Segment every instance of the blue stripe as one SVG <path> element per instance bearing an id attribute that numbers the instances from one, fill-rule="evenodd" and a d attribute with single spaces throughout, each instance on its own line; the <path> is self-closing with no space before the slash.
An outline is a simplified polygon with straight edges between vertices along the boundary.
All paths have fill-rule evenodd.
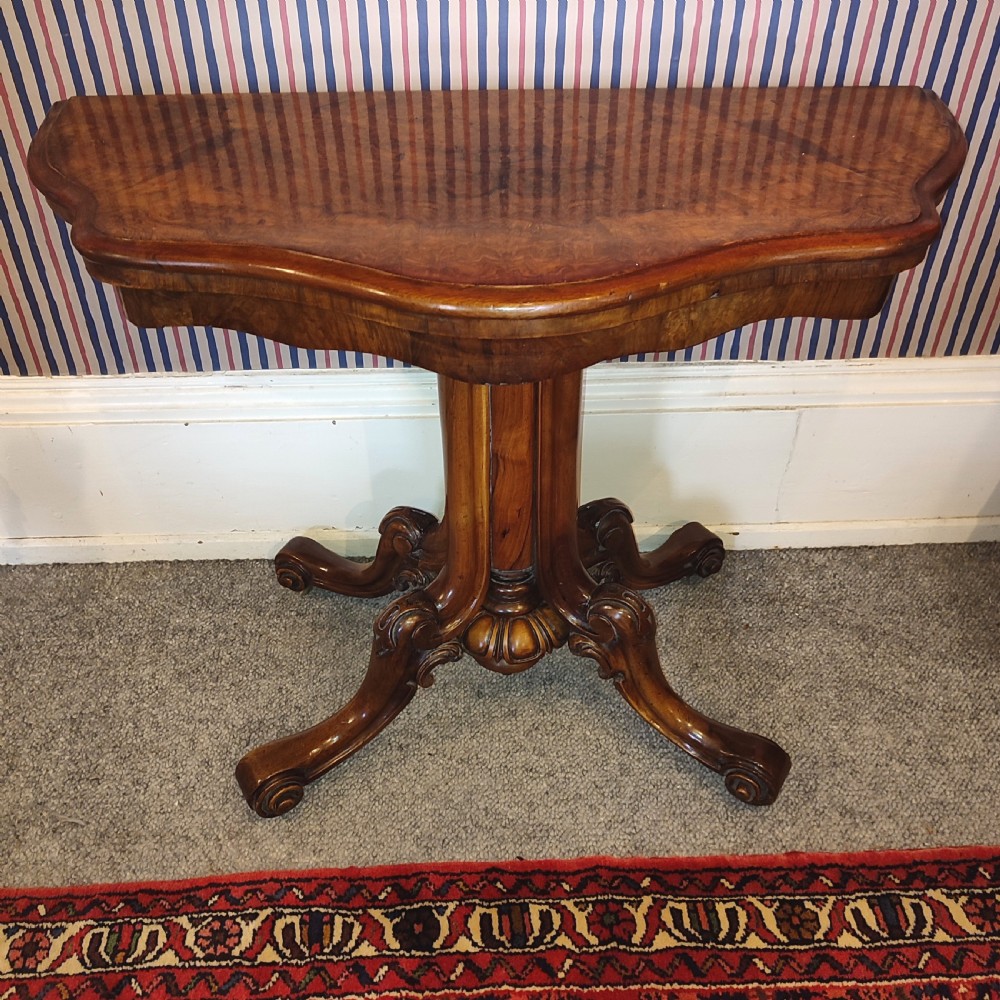
<path id="1" fill-rule="evenodd" d="M 14 5 L 15 18 L 21 30 L 22 38 L 43 107 L 47 109 L 52 103 L 45 81 L 45 76 L 34 38 L 35 32 L 27 17 L 22 0 L 15 0 Z M 37 126 L 20 73 L 12 74 L 25 117 L 33 135 L 37 130 Z M 13 52 L 11 33 L 5 23 L 2 39 L 9 66 L 13 68 L 21 65 Z"/>
<path id="2" fill-rule="evenodd" d="M 654 0 L 650 31 L 651 36 L 650 41 L 648 72 L 646 83 L 647 88 L 655 87 L 657 82 L 663 24 L 663 0 Z"/>
<path id="3" fill-rule="evenodd" d="M 206 339 L 212 372 L 221 370 L 221 365 L 219 349 L 219 340 L 221 337 L 221 332 L 217 333 L 214 327 L 206 325 L 205 329 Z"/>
<path id="4" fill-rule="evenodd" d="M 392 39 L 390 17 L 388 6 L 388 0 L 379 0 L 378 8 L 379 14 L 379 28 L 382 53 L 382 78 L 383 90 L 390 91 L 394 90 L 394 81 L 392 65 Z"/>
<path id="5" fill-rule="evenodd" d="M 509 61 L 509 0 L 499 0 L 498 21 L 498 39 L 499 67 L 498 82 L 501 89 L 508 89 L 509 83 L 508 65 Z M 480 7 L 482 11 L 485 7 L 485 0 L 481 0 Z M 480 56 L 482 60 L 482 50 Z"/>
<path id="6" fill-rule="evenodd" d="M 60 36 L 64 41 L 63 50 L 76 94 L 85 94 L 87 89 L 82 77 L 78 60 L 74 47 L 65 43 L 70 37 L 70 30 L 62 0 L 51 0 L 53 10 Z"/>
<path id="7" fill-rule="evenodd" d="M 194 55 L 192 44 L 192 35 L 190 23 L 184 3 L 179 0 L 175 0 L 174 5 L 178 21 L 179 32 L 189 88 L 192 93 L 201 93 L 199 74 Z M 203 51 L 203 55 L 207 63 L 207 52 Z M 210 80 L 212 75 L 210 70 L 209 74 Z M 216 66 L 216 79 L 218 75 Z"/>
<path id="8" fill-rule="evenodd" d="M 261 337 L 253 336 L 256 345 L 261 370 L 267 370 L 273 367 L 270 361 L 268 350 L 269 341 Z M 274 346 L 276 350 L 282 346 L 275 342 Z"/>
<path id="9" fill-rule="evenodd" d="M 872 74 L 868 84 L 873 85 L 882 80 L 885 69 L 887 53 L 892 34 L 892 28 L 897 22 L 898 0 L 888 0 L 888 7 L 882 25 L 873 65 Z"/>
<path id="10" fill-rule="evenodd" d="M 784 318 L 779 340 L 777 360 L 784 361 L 787 357 L 793 319 L 789 318 Z"/>
<path id="11" fill-rule="evenodd" d="M 894 86 L 898 85 L 904 67 L 906 55 L 910 48 L 914 23 L 918 9 L 920 0 L 911 0 L 905 17 L 901 34 L 897 43 L 896 56 L 889 83 Z"/>
<path id="12" fill-rule="evenodd" d="M 841 46 L 841 53 L 835 80 L 838 87 L 844 85 L 849 64 L 849 60 L 853 50 L 854 35 L 856 31 L 859 12 L 859 0 L 849 0 L 850 5 L 844 37 L 838 41 Z"/>
<path id="13" fill-rule="evenodd" d="M 320 2 L 317 6 L 321 26 L 323 55 L 326 79 L 326 90 L 331 91 L 336 91 L 337 85 L 335 66 L 333 55 L 332 38 L 332 32 L 329 14 L 329 5 Z M 302 4 L 308 0 L 300 0 Z"/>
<path id="14" fill-rule="evenodd" d="M 253 367 L 251 360 L 249 345 L 249 336 L 241 331 L 236 331 L 237 343 L 240 354 L 242 366 L 243 370 L 251 370 Z"/>
<path id="15" fill-rule="evenodd" d="M 684 41 L 683 20 L 684 4 L 677 4 L 674 9 L 674 30 L 670 56 L 670 62 L 668 70 L 667 87 L 674 88 L 678 86 L 680 60 Z"/>
<path id="16" fill-rule="evenodd" d="M 76 21 L 81 31 L 84 53 L 87 59 L 89 68 L 94 81 L 94 85 L 99 95 L 105 95 L 106 92 L 101 65 L 97 52 L 93 36 L 90 30 L 90 15 L 85 8 L 85 0 L 75 0 Z M 67 44 L 67 53 L 73 50 Z M 85 88 L 80 88 L 82 94 Z"/>
<path id="17" fill-rule="evenodd" d="M 761 69 L 758 79 L 758 86 L 767 86 L 770 80 L 774 60 L 781 8 L 779 3 L 772 8 L 765 39 Z"/>
<path id="18" fill-rule="evenodd" d="M 298 36 L 302 51 L 302 59 L 305 72 L 305 88 L 310 94 L 317 91 L 312 41 L 309 20 L 308 6 L 305 0 L 296 0 L 296 6 L 298 17 L 299 31 Z"/>
<path id="19" fill-rule="evenodd" d="M 269 90 L 273 93 L 280 92 L 281 86 L 275 54 L 275 46 L 268 5 L 268 0 L 258 0 L 258 5 L 262 34 L 263 50 L 268 74 Z"/>
<path id="20" fill-rule="evenodd" d="M 840 8 L 840 0 L 832 0 L 832 4 L 828 14 L 820 48 L 820 55 L 814 79 L 815 85 L 823 85 L 827 79 L 827 70 L 831 53 L 834 47 L 833 40 L 836 23 Z"/>
<path id="21" fill-rule="evenodd" d="M 732 87 L 735 77 L 736 66 L 740 50 L 740 40 L 745 10 L 745 0 L 735 0 L 734 22 L 723 79 L 723 86 Z"/>
<path id="22" fill-rule="evenodd" d="M 537 7 L 535 50 L 535 62 L 534 85 L 535 89 L 542 89 L 545 85 L 544 77 L 545 61 L 545 42 L 546 8 L 545 3 L 539 3 Z"/>
<path id="23" fill-rule="evenodd" d="M 421 89 L 426 90 L 430 88 L 429 41 L 429 32 L 427 0 L 418 0 L 417 8 L 418 52 Z"/>
<path id="24" fill-rule="evenodd" d="M 601 58 L 604 15 L 604 0 L 595 0 L 593 19 L 593 49 L 592 53 L 590 87 L 595 88 L 599 87 L 600 83 Z"/>
<path id="25" fill-rule="evenodd" d="M 240 43 L 243 56 L 244 68 L 246 72 L 249 92 L 255 93 L 259 91 L 259 87 L 254 59 L 252 39 L 250 33 L 249 21 L 246 3 L 241 2 L 235 5 L 237 13 L 240 35 Z"/>
<path id="26" fill-rule="evenodd" d="M 707 88 L 714 84 L 718 52 L 718 41 L 721 27 L 722 7 L 721 3 L 712 3 L 708 43 L 705 56 L 705 70 L 702 85 Z"/>
<path id="27" fill-rule="evenodd" d="M 0 321 L 6 333 L 13 364 L 19 375 L 28 375 L 28 369 L 25 359 L 17 342 L 16 335 L 10 318 L 5 300 L 0 297 Z M 12 371 L 11 365 L 8 361 L 5 350 L 0 349 L 0 374 L 11 375 Z"/>
<path id="28" fill-rule="evenodd" d="M 361 85 L 365 90 L 370 91 L 374 89 L 372 69 L 371 43 L 368 37 L 368 10 L 365 4 L 365 0 L 358 0 L 358 41 L 361 47 Z"/>
<path id="29" fill-rule="evenodd" d="M 568 0 L 558 0 L 557 9 L 557 23 L 555 53 L 555 72 L 554 85 L 556 89 L 562 89 L 564 85 L 564 79 L 566 44 L 568 5 Z"/>
<path id="30" fill-rule="evenodd" d="M 169 351 L 169 346 L 166 329 L 165 327 L 157 327 L 154 331 L 156 339 L 156 343 L 159 349 L 163 370 L 168 372 L 173 371 L 173 365 L 170 358 Z"/>
<path id="31" fill-rule="evenodd" d="M 788 32 L 789 42 L 786 47 L 778 82 L 779 86 L 789 86 L 794 56 L 797 46 L 799 35 L 799 29 L 802 10 L 802 0 L 793 0 L 792 14 Z"/>
<path id="32" fill-rule="evenodd" d="M 488 28 L 488 6 L 485 0 L 479 0 L 478 7 L 478 24 L 477 47 L 479 80 L 478 84 L 480 89 L 488 89 L 488 58 L 487 43 L 489 35 Z"/>
<path id="33" fill-rule="evenodd" d="M 939 95 L 946 104 L 950 102 L 957 79 L 959 66 L 969 57 L 962 45 L 956 45 L 954 51 L 945 80 L 938 91 Z M 976 8 L 976 4 L 968 4 L 961 25 L 956 34 L 962 39 L 967 39 L 971 36 L 972 23 Z M 940 42 L 942 45 L 945 40 L 945 32 L 942 31 Z"/>
<path id="34" fill-rule="evenodd" d="M 451 88 L 450 55 L 449 0 L 441 0 L 439 19 L 439 25 L 441 44 L 441 67 L 442 71 L 441 86 L 445 91 Z"/>
<path id="35" fill-rule="evenodd" d="M 623 55 L 623 43 L 626 8 L 626 0 L 618 0 L 615 22 L 615 28 L 612 47 L 612 67 L 610 84 L 614 88 L 619 88 L 621 84 L 621 78 Z"/>
<path id="36" fill-rule="evenodd" d="M 123 55 L 131 87 L 131 93 L 142 94 L 142 85 L 138 73 L 138 64 L 122 6 L 118 1 L 113 7 L 118 28 Z"/>
<path id="37" fill-rule="evenodd" d="M 163 89 L 152 31 L 146 7 L 147 0 L 141 0 L 135 4 L 136 15 L 139 23 L 140 36 L 142 40 L 145 55 L 150 71 L 152 85 L 155 94 L 163 94 Z M 121 17 L 119 24 L 124 25 L 124 17 Z"/>
<path id="38" fill-rule="evenodd" d="M 943 48 L 947 40 L 948 33 L 954 14 L 954 0 L 948 0 L 943 19 L 936 38 L 930 62 L 924 74 L 925 86 L 930 86 L 932 81 L 934 81 L 941 63 Z M 967 16 L 974 13 L 975 4 L 969 4 L 967 8 Z M 966 34 L 959 36 L 964 39 Z M 961 49 L 961 45 L 956 48 Z"/>
<path id="39" fill-rule="evenodd" d="M 186 329 L 190 350 L 194 365 L 194 370 L 201 371 L 205 370 L 202 360 L 201 353 L 195 328 L 189 326 Z"/>
<path id="40" fill-rule="evenodd" d="M 216 53 L 212 37 L 212 28 L 205 0 L 196 0 L 196 8 L 202 32 L 203 42 L 203 53 L 208 69 L 211 92 L 219 94 L 222 90 L 221 77 Z M 198 76 L 198 66 L 190 40 L 186 34 L 182 37 L 189 78 L 192 80 Z M 177 2 L 178 8 L 184 7 L 182 3 Z"/>

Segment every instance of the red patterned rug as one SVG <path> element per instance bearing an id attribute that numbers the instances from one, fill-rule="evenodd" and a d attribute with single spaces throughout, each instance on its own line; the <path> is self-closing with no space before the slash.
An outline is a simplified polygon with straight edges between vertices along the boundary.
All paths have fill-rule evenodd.
<path id="1" fill-rule="evenodd" d="M 271 874 L 203 879 L 189 882 L 0 892 L 0 998 L 103 998 L 380 998 L 587 998 L 643 1000 L 808 1000 L 812 998 L 978 1000 L 1000 998 L 1000 847 L 923 852 L 742 858 L 521 862 Z"/>

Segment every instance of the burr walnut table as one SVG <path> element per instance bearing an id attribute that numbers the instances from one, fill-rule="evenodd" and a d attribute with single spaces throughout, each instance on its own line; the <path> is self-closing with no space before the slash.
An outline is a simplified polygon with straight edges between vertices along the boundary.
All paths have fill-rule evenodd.
<path id="1" fill-rule="evenodd" d="M 752 320 L 790 315 L 863 318 L 880 310 L 896 274 L 919 263 L 941 228 L 935 205 L 959 171 L 966 145 L 954 119 L 934 95 L 914 88 L 856 89 L 418 93 L 76 98 L 53 107 L 30 149 L 30 175 L 60 216 L 73 224 L 73 241 L 93 275 L 118 287 L 129 317 L 138 325 L 201 324 L 238 328 L 303 348 L 369 351 L 418 364 L 439 374 L 447 491 L 443 518 L 401 506 L 385 516 L 374 563 L 357 565 L 304 538 L 293 538 L 275 560 L 281 584 L 375 597 L 402 590 L 378 616 L 367 674 L 350 703 L 309 730 L 258 747 L 240 761 L 236 776 L 248 801 L 261 816 L 281 814 L 300 802 L 303 787 L 377 736 L 442 664 L 468 654 L 489 670 L 517 673 L 561 645 L 592 659 L 646 722 L 724 778 L 728 791 L 750 804 L 773 802 L 789 769 L 788 755 L 772 741 L 713 721 L 683 702 L 661 670 L 653 616 L 638 591 L 721 568 L 721 540 L 697 523 L 686 524 L 653 552 L 639 553 L 626 506 L 614 499 L 579 504 L 578 467 L 582 369 L 627 353 L 685 348 Z"/>

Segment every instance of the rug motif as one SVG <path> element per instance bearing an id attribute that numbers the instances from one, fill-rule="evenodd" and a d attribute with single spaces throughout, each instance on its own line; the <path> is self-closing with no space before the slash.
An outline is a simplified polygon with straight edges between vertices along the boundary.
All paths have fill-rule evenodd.
<path id="1" fill-rule="evenodd" d="M 908 998 L 943 1000 L 1000 1000 L 1000 850 L 971 849 L 929 853 L 758 858 L 563 861 L 286 873 L 143 885 L 0 891 L 0 998 L 252 997 L 430 998 L 434 1000 L 585 997 L 639 1000 L 782 1000 Z"/>

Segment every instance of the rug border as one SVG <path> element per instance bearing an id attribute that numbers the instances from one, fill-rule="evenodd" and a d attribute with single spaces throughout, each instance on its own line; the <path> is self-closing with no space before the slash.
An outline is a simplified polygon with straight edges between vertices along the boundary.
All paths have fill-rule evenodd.
<path id="1" fill-rule="evenodd" d="M 496 861 L 411 862 L 371 867 L 356 866 L 269 870 L 201 875 L 194 878 L 76 884 L 61 886 L 0 886 L 0 901 L 32 896 L 40 899 L 150 892 L 186 891 L 233 883 L 351 878 L 389 879 L 432 874 L 480 873 L 493 870 L 516 873 L 543 867 L 552 874 L 571 873 L 599 866 L 617 870 L 652 868 L 662 871 L 695 870 L 718 867 L 732 870 L 798 868 L 808 865 L 857 867 L 866 866 L 893 866 L 916 863 L 989 860 L 1000 860 L 1000 845 L 970 845 L 955 847 L 904 849 L 897 848 L 852 852 L 816 852 L 794 851 L 777 854 L 686 856 L 617 856 L 599 855 L 560 859 L 524 858 Z"/>

